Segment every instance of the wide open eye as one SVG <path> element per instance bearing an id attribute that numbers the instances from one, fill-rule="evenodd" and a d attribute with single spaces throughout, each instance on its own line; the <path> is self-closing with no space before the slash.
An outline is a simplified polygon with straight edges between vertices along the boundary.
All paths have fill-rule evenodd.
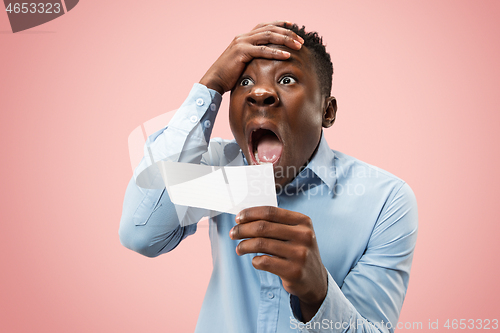
<path id="1" fill-rule="evenodd" d="M 297 81 L 293 77 L 289 75 L 285 75 L 279 79 L 278 83 L 287 85 L 296 83 Z"/>
<path id="2" fill-rule="evenodd" d="M 254 82 L 249 78 L 243 78 L 240 82 L 240 86 L 249 86 L 254 84 Z"/>

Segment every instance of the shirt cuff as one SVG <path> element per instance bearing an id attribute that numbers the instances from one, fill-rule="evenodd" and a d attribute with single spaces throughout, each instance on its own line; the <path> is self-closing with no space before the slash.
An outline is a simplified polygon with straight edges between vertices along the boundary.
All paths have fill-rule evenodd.
<path id="1" fill-rule="evenodd" d="M 182 131 L 189 133 L 193 128 L 199 124 L 203 127 L 203 130 L 207 129 L 211 132 L 212 125 L 218 112 L 223 97 L 217 91 L 210 89 L 203 85 L 198 83 L 195 83 L 188 96 L 169 123 L 169 127 L 175 128 Z"/>

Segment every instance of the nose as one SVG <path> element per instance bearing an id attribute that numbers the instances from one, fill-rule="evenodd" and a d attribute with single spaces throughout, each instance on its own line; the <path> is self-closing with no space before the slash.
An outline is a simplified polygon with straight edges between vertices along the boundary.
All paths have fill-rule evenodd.
<path id="1" fill-rule="evenodd" d="M 247 103 L 258 106 L 276 106 L 279 102 L 279 98 L 275 90 L 270 87 L 258 86 L 253 86 L 255 87 L 251 90 L 246 99 Z"/>

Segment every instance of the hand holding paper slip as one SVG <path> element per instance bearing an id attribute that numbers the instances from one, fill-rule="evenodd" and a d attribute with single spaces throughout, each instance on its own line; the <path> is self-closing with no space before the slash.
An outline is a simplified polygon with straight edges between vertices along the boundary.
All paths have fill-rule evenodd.
<path id="1" fill-rule="evenodd" d="M 273 168 L 272 164 L 245 166 L 230 166 L 222 167 L 165 161 L 161 161 L 157 163 L 170 198 L 174 204 L 236 214 L 246 208 L 261 206 L 277 206 Z"/>

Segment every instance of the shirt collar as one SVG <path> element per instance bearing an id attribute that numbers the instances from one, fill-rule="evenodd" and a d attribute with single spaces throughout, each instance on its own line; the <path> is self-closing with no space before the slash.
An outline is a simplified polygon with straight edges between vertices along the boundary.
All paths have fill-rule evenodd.
<path id="1" fill-rule="evenodd" d="M 322 131 L 320 142 L 317 150 L 313 157 L 306 167 L 305 169 L 309 169 L 317 176 L 328 186 L 330 190 L 333 190 L 336 182 L 336 175 L 334 159 L 335 159 L 335 153 L 330 149 Z"/>

